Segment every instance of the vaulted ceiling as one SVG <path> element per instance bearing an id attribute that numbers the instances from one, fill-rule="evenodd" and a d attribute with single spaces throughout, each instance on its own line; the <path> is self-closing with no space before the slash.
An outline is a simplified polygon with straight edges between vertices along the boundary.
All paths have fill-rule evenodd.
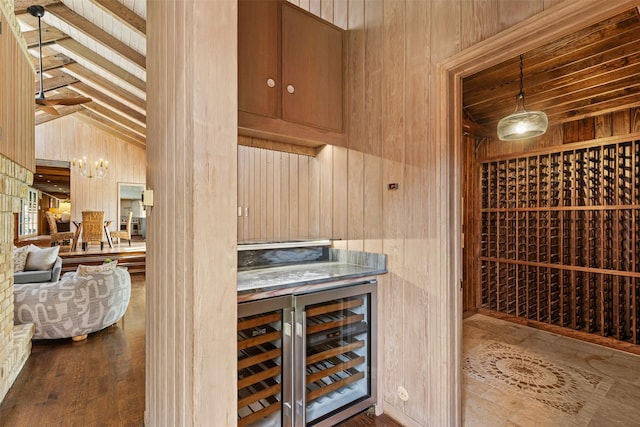
<path id="1" fill-rule="evenodd" d="M 37 108 L 36 125 L 70 114 L 137 146 L 146 148 L 146 0 L 70 0 L 54 1 L 14 0 L 15 13 L 23 29 L 23 34 L 33 56 L 34 65 L 38 68 L 38 48 L 37 19 L 27 13 L 26 8 L 34 3 L 46 6 L 43 21 L 43 73 L 46 98 L 83 96 L 90 97 L 93 101 L 81 105 L 56 107 L 60 115 L 52 115 Z M 527 110 L 545 110 L 552 125 L 609 111 L 615 111 L 640 105 L 640 14 L 634 9 L 524 54 L 524 87 Z M 499 119 L 513 111 L 519 80 L 518 57 L 463 79 L 463 102 L 465 112 L 470 119 L 490 133 L 494 132 Z M 39 90 L 37 80 L 34 84 L 34 95 Z"/>
<path id="2" fill-rule="evenodd" d="M 543 110 L 548 116 L 550 125 L 561 123 L 640 106 L 640 16 L 638 8 L 628 11 L 528 52 L 524 52 L 524 89 L 527 110 Z M 519 59 L 517 57 L 463 79 L 463 103 L 465 112 L 472 121 L 486 130 L 488 134 L 494 134 L 499 120 L 514 111 L 516 95 L 519 91 Z"/>
<path id="3" fill-rule="evenodd" d="M 36 69 L 39 65 L 37 19 L 27 12 L 27 7 L 36 4 L 46 7 L 42 21 L 43 65 L 43 84 L 46 99 L 61 97 L 89 97 L 93 101 L 79 105 L 54 107 L 59 114 L 53 115 L 36 106 L 36 125 L 70 114 L 139 147 L 146 148 L 146 0 L 72 0 L 54 1 L 14 0 L 15 13 L 19 21 Z M 39 80 L 34 81 L 34 98 L 39 89 Z"/>

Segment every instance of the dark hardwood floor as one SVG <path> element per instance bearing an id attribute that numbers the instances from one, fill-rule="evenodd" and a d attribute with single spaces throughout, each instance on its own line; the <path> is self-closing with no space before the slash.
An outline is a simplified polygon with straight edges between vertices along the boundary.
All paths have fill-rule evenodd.
<path id="1" fill-rule="evenodd" d="M 127 312 L 117 325 L 89 335 L 87 340 L 75 343 L 69 339 L 57 340 L 37 340 L 33 342 L 32 354 L 0 407 L 0 426 L 22 427 L 33 426 L 142 426 L 145 401 L 145 303 L 144 276 L 132 276 L 132 296 Z"/>
<path id="2" fill-rule="evenodd" d="M 0 406 L 0 426 L 14 427 L 95 426 L 142 426 L 145 401 L 145 299 L 144 276 L 134 275 L 132 279 L 132 295 L 130 305 L 124 317 L 117 325 L 90 335 L 87 340 L 75 343 L 69 339 L 33 341 L 32 355 Z M 363 413 L 340 424 L 341 427 L 394 427 L 401 426 L 387 417 L 374 417 Z"/>

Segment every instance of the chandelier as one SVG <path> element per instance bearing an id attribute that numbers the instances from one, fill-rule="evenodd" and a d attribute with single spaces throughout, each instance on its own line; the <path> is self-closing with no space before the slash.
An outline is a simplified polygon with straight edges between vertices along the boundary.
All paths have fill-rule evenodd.
<path id="1" fill-rule="evenodd" d="M 545 133 L 548 126 L 548 120 L 546 114 L 540 111 L 527 111 L 525 107 L 525 97 L 523 87 L 523 55 L 520 55 L 519 93 L 516 96 L 516 106 L 514 112 L 500 120 L 497 127 L 497 132 L 499 140 L 507 141 L 518 140 L 535 137 Z"/>
<path id="2" fill-rule="evenodd" d="M 86 156 L 81 157 L 83 158 L 77 160 L 75 159 L 72 160 L 72 166 L 77 168 L 81 176 L 89 178 L 102 178 L 106 176 L 108 171 L 109 162 L 101 158 L 95 162 L 90 158 L 88 161 Z"/>

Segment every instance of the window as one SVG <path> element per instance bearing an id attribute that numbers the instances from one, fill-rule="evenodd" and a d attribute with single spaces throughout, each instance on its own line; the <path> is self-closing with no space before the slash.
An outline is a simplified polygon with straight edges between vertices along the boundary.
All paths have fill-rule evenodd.
<path id="1" fill-rule="evenodd" d="M 38 216 L 38 191 L 29 187 L 27 199 L 22 201 L 22 208 L 19 217 L 19 237 L 23 237 L 35 235 L 37 234 Z"/>

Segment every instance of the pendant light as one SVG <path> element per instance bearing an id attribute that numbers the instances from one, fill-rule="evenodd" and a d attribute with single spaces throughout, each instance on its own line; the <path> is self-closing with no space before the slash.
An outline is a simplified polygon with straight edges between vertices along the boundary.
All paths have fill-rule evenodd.
<path id="1" fill-rule="evenodd" d="M 548 119 L 545 113 L 540 111 L 527 111 L 525 107 L 525 97 L 523 89 L 523 55 L 520 55 L 520 86 L 520 90 L 516 97 L 516 106 L 514 112 L 500 120 L 497 127 L 497 134 L 499 139 L 505 141 L 509 141 L 525 139 L 535 137 L 545 133 L 548 126 Z"/>

